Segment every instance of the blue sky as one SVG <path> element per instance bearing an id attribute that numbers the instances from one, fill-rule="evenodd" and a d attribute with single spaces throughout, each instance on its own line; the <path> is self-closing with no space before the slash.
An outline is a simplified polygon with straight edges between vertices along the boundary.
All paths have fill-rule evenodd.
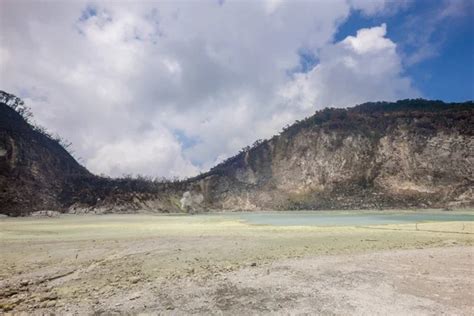
<path id="1" fill-rule="evenodd" d="M 414 86 L 421 91 L 423 97 L 430 99 L 437 99 L 449 102 L 460 102 L 474 99 L 474 1 L 452 1 L 459 3 L 458 12 L 451 12 L 452 16 L 441 18 L 436 22 L 436 17 L 446 10 L 447 1 L 419 0 L 409 2 L 406 8 L 402 8 L 392 15 L 368 16 L 359 11 L 354 11 L 340 27 L 335 37 L 336 41 L 342 40 L 347 36 L 355 34 L 358 29 L 371 27 L 383 23 L 387 23 L 387 37 L 396 42 L 402 55 L 409 55 L 425 47 L 434 53 L 414 63 L 406 63 L 404 71 L 413 79 Z M 422 43 L 409 43 L 408 32 L 415 36 L 423 37 Z M 425 37 L 427 42 L 423 42 Z"/>
<path id="2" fill-rule="evenodd" d="M 268 138 L 280 132 L 283 127 L 326 107 L 348 107 L 370 101 L 389 101 L 420 97 L 450 101 L 473 100 L 474 13 L 472 0 L 246 0 L 114 1 L 84 0 L 67 1 L 1 0 L 0 8 L 0 89 L 19 95 L 32 110 L 37 123 L 72 142 L 74 150 L 92 172 L 114 176 L 129 174 L 174 177 L 191 176 L 208 169 L 258 139 Z"/>

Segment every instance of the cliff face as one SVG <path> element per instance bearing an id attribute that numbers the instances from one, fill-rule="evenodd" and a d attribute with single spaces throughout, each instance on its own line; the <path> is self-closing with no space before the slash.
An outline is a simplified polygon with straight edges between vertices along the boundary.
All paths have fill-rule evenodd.
<path id="1" fill-rule="evenodd" d="M 418 207 L 461 207 L 474 205 L 474 108 L 472 103 L 451 105 L 420 100 L 406 100 L 392 103 L 367 104 L 347 110 L 325 110 L 288 128 L 282 134 L 236 156 L 195 180 L 203 193 L 208 207 L 219 209 L 340 209 Z"/>
<path id="2" fill-rule="evenodd" d="M 280 210 L 303 209 L 339 209 L 451 207 L 474 207 L 474 106 L 472 102 L 457 104 L 420 100 L 404 100 L 393 103 L 369 103 L 349 109 L 326 109 L 285 129 L 281 134 L 245 150 L 200 176 L 180 182 L 157 183 L 142 179 L 111 179 L 94 176 L 76 162 L 59 143 L 32 128 L 20 115 L 6 105 L 0 103 L 0 214 L 23 215 L 38 210 L 53 210 L 73 212 L 171 212 L 183 209 L 199 211 L 216 210 Z"/>
<path id="3" fill-rule="evenodd" d="M 25 215 L 34 211 L 47 210 L 62 210 L 63 206 L 59 199 L 60 192 L 72 177 L 91 176 L 89 172 L 75 161 L 73 157 L 55 140 L 36 130 L 19 114 L 4 103 L 0 103 L 0 213 L 14 215 Z"/>

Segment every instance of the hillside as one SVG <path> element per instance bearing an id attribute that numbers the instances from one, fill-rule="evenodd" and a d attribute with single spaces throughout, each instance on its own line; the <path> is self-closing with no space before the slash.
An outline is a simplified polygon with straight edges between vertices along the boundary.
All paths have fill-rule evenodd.
<path id="1" fill-rule="evenodd" d="M 53 210 L 76 213 L 91 212 L 174 212 L 182 209 L 198 211 L 217 210 L 362 209 L 449 207 L 474 207 L 474 107 L 472 102 L 448 104 L 439 101 L 403 100 L 395 103 L 368 103 L 347 109 L 327 109 L 285 128 L 281 134 L 265 141 L 260 141 L 202 175 L 180 182 L 156 182 L 143 179 L 110 179 L 92 175 L 83 167 L 54 139 L 40 129 L 33 127 L 5 101 L 0 103 L 0 213 L 12 215 L 25 215 L 37 210 Z"/>
<path id="2" fill-rule="evenodd" d="M 86 176 L 92 176 L 86 169 L 76 162 L 72 156 L 63 148 L 59 142 L 40 130 L 33 128 L 24 118 L 5 103 L 0 103 L 0 213 L 14 215 L 24 215 L 34 211 L 47 210 L 62 210 L 63 206 L 58 199 L 63 188 L 73 177 Z"/>
<path id="3" fill-rule="evenodd" d="M 179 183 L 160 183 L 143 179 L 114 179 L 101 177 L 94 175 L 76 161 L 72 155 L 65 149 L 60 140 L 52 136 L 43 128 L 29 123 L 30 114 L 21 100 L 13 95 L 0 91 L 0 214 L 6 214 L 12 216 L 26 215 L 39 211 L 71 212 L 75 213 L 92 212 L 100 213 L 109 212 L 134 212 L 145 209 L 162 212 L 179 211 L 181 191 L 176 195 L 172 189 L 182 187 Z"/>
<path id="4" fill-rule="evenodd" d="M 394 103 L 369 103 L 348 109 L 325 109 L 306 119 L 286 128 L 284 132 L 247 150 L 219 165 L 195 180 L 210 207 L 218 209 L 353 209 L 366 208 L 455 207 L 472 206 L 474 202 L 474 108 L 472 102 L 460 104 L 447 104 L 437 101 L 415 100 L 404 100 Z"/>

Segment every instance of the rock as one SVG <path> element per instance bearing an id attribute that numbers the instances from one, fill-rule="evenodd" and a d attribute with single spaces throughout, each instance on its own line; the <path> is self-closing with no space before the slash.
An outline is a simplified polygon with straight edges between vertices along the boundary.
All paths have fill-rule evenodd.
<path id="1" fill-rule="evenodd" d="M 141 295 L 137 293 L 133 294 L 130 298 L 129 296 L 129 300 L 135 300 L 141 297 Z"/>
<path id="2" fill-rule="evenodd" d="M 14 296 L 12 295 L 18 294 L 18 290 L 7 288 L 3 290 L 3 293 L 0 292 L 1 295 L 5 297 Z"/>
<path id="3" fill-rule="evenodd" d="M 0 310 L 7 312 L 13 310 L 15 308 L 15 304 L 7 303 L 5 304 L 0 304 Z"/>
<path id="4" fill-rule="evenodd" d="M 135 284 L 139 282 L 140 280 L 141 282 L 141 278 L 139 277 L 132 277 L 131 279 L 130 277 L 130 282 L 133 284 Z"/>
<path id="5" fill-rule="evenodd" d="M 49 308 L 54 307 L 56 305 L 56 301 L 47 301 L 46 303 L 46 307 Z"/>
<path id="6" fill-rule="evenodd" d="M 58 297 L 59 296 L 55 293 L 50 293 L 47 297 L 47 299 L 52 300 L 56 300 Z"/>
<path id="7" fill-rule="evenodd" d="M 47 210 L 49 211 L 38 211 L 31 213 L 31 216 L 38 217 L 59 217 L 60 215 L 60 213 L 56 211 L 51 211 Z"/>

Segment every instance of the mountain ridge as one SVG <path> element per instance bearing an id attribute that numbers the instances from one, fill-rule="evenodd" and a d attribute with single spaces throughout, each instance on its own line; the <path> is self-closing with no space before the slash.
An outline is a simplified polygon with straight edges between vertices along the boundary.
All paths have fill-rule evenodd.
<path id="1" fill-rule="evenodd" d="M 232 181 L 235 188 L 237 182 L 250 184 L 251 189 L 246 194 L 255 195 L 256 187 L 276 185 L 278 194 L 271 194 L 272 189 L 261 192 L 260 198 L 241 197 L 220 207 L 229 208 L 233 203 L 237 205 L 242 204 L 255 209 L 267 208 L 272 209 L 374 208 L 411 207 L 446 207 L 458 205 L 472 205 L 472 200 L 473 126 L 473 106 L 472 102 L 446 104 L 439 101 L 413 100 L 403 100 L 393 103 L 385 102 L 369 103 L 346 109 L 325 109 L 306 119 L 287 127 L 281 134 L 263 142 L 257 146 L 230 158 L 201 177 L 203 179 L 233 170 L 241 170 L 240 177 L 243 181 Z M 455 201 L 452 193 L 437 189 L 437 194 L 443 193 L 444 199 L 433 198 L 436 194 L 418 194 L 415 179 L 408 177 L 405 182 L 406 190 L 405 194 L 387 194 L 386 190 L 372 191 L 369 196 L 364 192 L 373 187 L 377 171 L 384 161 L 366 161 L 374 167 L 365 171 L 374 173 L 367 176 L 349 177 L 344 185 L 344 177 L 328 181 L 336 185 L 325 186 L 331 191 L 320 190 L 327 180 L 321 179 L 312 189 L 300 184 L 305 181 L 311 181 L 329 171 L 311 164 L 316 158 L 321 166 L 335 157 L 343 160 L 351 158 L 351 152 L 345 152 L 341 158 L 338 148 L 352 146 L 359 141 L 359 145 L 371 146 L 366 151 L 375 150 L 381 141 L 390 138 L 390 133 L 397 132 L 410 132 L 410 137 L 417 140 L 419 144 L 412 144 L 412 150 L 421 150 L 424 144 L 429 140 L 436 142 L 437 134 L 447 133 L 462 136 L 462 140 L 449 144 L 450 136 L 443 140 L 438 137 L 439 145 L 449 146 L 443 154 L 453 155 L 456 160 L 451 162 L 431 157 L 437 169 L 430 172 L 443 172 L 442 168 L 453 169 L 462 168 L 468 176 L 464 179 L 461 174 L 448 184 L 453 186 L 453 190 L 467 188 L 469 197 L 464 201 Z M 259 162 L 267 160 L 271 157 L 278 159 L 278 155 L 298 157 L 306 152 L 314 160 L 301 158 L 295 160 L 287 159 L 284 165 L 274 165 L 258 166 Z M 303 133 L 310 139 L 326 140 L 327 144 L 322 145 L 321 151 L 326 153 L 325 159 L 318 158 L 313 149 L 318 146 L 318 142 L 307 141 L 297 136 Z M 330 169 L 326 179 L 345 168 L 341 165 L 332 165 L 330 163 L 325 166 Z M 285 149 L 286 144 L 294 144 L 299 142 L 301 146 L 290 155 Z M 306 163 L 307 167 L 284 170 L 286 165 Z M 222 183 L 210 190 L 214 193 L 226 185 Z M 344 196 L 351 192 L 352 200 L 344 201 Z M 240 178 L 238 172 L 227 177 L 233 179 Z M 275 201 L 280 200 L 282 195 L 286 197 L 286 201 L 281 201 L 279 206 Z M 272 177 L 261 170 L 273 170 Z M 305 172 L 313 172 L 309 177 L 300 176 Z M 250 169 L 244 166 L 253 159 L 254 167 L 250 162 Z M 414 152 L 404 156 L 409 157 L 418 153 Z M 260 152 L 260 155 L 252 155 L 253 151 Z M 223 199 L 215 196 L 211 200 Z M 444 177 L 449 178 L 449 174 L 445 172 Z M 290 186 L 285 186 L 285 182 L 289 182 Z M 461 157 L 456 157 L 456 150 Z M 256 183 L 251 178 L 256 176 Z M 408 143 L 401 141 L 402 146 Z M 315 131 L 323 131 L 319 135 Z M 381 196 L 373 197 L 374 193 Z M 395 175 L 397 170 L 391 170 Z M 379 189 L 384 186 L 376 185 Z"/>
<path id="2" fill-rule="evenodd" d="M 269 139 L 259 141 L 202 174 L 185 180 L 172 182 L 158 182 L 145 179 L 113 179 L 96 176 L 76 162 L 58 142 L 36 130 L 16 112 L 3 100 L 0 104 L 0 148 L 4 154 L 0 156 L 0 183 L 4 189 L 0 195 L 0 213 L 12 215 L 26 215 L 37 210 L 53 210 L 73 213 L 144 212 L 163 212 L 225 210 L 353 209 L 473 207 L 474 203 L 473 185 L 474 181 L 474 105 L 472 101 L 461 103 L 447 103 L 420 99 L 391 102 L 371 102 L 344 109 L 324 109 L 307 118 L 285 127 L 281 133 Z M 14 154 L 14 147 L 19 149 L 20 156 Z M 26 200 L 24 192 L 30 192 Z"/>

